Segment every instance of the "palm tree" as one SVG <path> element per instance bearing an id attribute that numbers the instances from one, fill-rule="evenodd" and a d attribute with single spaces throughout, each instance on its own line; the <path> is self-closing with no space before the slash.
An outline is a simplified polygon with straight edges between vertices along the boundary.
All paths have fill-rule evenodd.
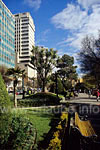
<path id="1" fill-rule="evenodd" d="M 14 90 L 14 106 L 17 107 L 17 102 L 16 93 L 16 89 L 18 82 L 18 78 L 23 76 L 23 74 L 25 70 L 21 70 L 18 66 L 17 68 L 12 68 L 8 69 L 6 75 L 10 75 L 12 77 Z"/>
<path id="2" fill-rule="evenodd" d="M 24 82 L 25 77 L 26 79 L 26 75 L 25 70 L 22 70 L 21 74 L 22 72 L 22 85 L 23 97 L 22 97 L 24 100 L 25 95 Z"/>
<path id="3" fill-rule="evenodd" d="M 2 65 L 0 67 L 0 72 L 4 81 L 6 85 L 10 83 L 12 81 L 11 78 L 10 78 L 6 75 L 8 68 L 6 66 Z"/>

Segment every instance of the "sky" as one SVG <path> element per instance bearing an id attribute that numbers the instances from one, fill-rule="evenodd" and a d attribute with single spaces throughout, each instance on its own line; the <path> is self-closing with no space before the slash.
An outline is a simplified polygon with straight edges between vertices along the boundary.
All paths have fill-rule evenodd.
<path id="1" fill-rule="evenodd" d="M 34 20 L 35 28 L 35 45 L 40 46 L 38 45 L 44 46 L 49 48 L 53 48 L 58 51 L 58 53 L 61 57 L 63 54 L 67 54 L 74 57 L 75 59 L 75 64 L 79 66 L 78 62 L 76 61 L 77 55 L 77 54 L 81 48 L 81 42 L 83 38 L 87 35 L 94 35 L 96 38 L 98 34 L 98 30 L 100 29 L 100 0 L 3 0 L 3 1 L 13 14 L 26 12 L 30 12 L 31 15 Z"/>

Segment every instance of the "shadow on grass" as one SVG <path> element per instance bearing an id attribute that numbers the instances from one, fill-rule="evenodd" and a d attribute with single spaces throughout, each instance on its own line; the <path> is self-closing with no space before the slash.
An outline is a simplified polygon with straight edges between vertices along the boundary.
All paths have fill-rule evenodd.
<path id="1" fill-rule="evenodd" d="M 41 117 L 52 117 L 53 115 L 62 113 L 65 109 L 65 106 L 61 106 L 61 107 L 47 108 L 43 107 L 45 108 L 31 109 L 27 109 L 28 114 L 33 114 L 34 116 L 34 114 Z"/>
<path id="2" fill-rule="evenodd" d="M 42 137 L 43 137 L 43 140 L 38 142 L 37 144 L 38 146 L 38 150 L 44 150 L 48 148 L 51 138 L 52 140 L 53 135 L 56 130 L 56 126 L 58 125 L 60 119 L 58 118 L 60 118 L 60 114 L 56 114 L 56 116 L 52 118 L 50 123 L 49 126 L 51 127 L 48 133 L 46 134 L 45 132 Z"/>

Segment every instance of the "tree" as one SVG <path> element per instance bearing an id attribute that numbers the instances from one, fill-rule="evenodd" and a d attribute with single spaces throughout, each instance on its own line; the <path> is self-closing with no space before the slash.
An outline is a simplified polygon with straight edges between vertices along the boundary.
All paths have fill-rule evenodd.
<path id="1" fill-rule="evenodd" d="M 77 75 L 76 70 L 77 66 L 73 66 L 74 64 L 74 58 L 66 54 L 65 54 L 60 58 L 58 60 L 58 66 L 57 64 L 58 71 L 57 72 L 59 76 L 62 80 L 63 85 L 65 89 L 68 89 L 68 85 L 70 87 L 69 85 L 72 85 L 72 80 L 77 80 Z"/>
<path id="2" fill-rule="evenodd" d="M 13 79 L 14 95 L 14 106 L 17 107 L 17 103 L 16 92 L 16 88 L 18 83 L 18 79 L 19 77 L 23 77 L 24 70 L 22 70 L 18 67 L 16 68 L 12 68 L 8 69 L 6 74 L 11 76 Z"/>
<path id="3" fill-rule="evenodd" d="M 96 88 L 96 80 L 93 75 L 92 77 L 90 74 L 87 74 L 82 77 L 83 79 L 83 81 L 87 88 Z"/>
<path id="4" fill-rule="evenodd" d="M 62 84 L 61 78 L 58 77 L 56 78 L 56 73 L 52 73 L 50 77 L 50 83 L 49 83 L 50 92 L 52 92 L 57 94 L 58 91 L 58 94 L 62 94 L 64 90 L 63 84 Z M 57 90 L 59 90 L 57 91 Z"/>
<path id="5" fill-rule="evenodd" d="M 81 49 L 80 51 L 78 60 L 79 60 L 81 68 L 81 71 L 86 74 L 88 74 L 95 78 L 96 80 L 96 84 L 99 84 L 100 82 L 100 68 L 99 70 L 100 66 L 100 34 L 98 38 L 99 39 L 95 39 L 92 35 L 92 37 L 87 36 L 82 40 L 82 44 Z"/>
<path id="6" fill-rule="evenodd" d="M 6 87 L 2 78 L 1 73 L 0 75 L 0 146 L 2 145 L 5 140 L 6 139 L 7 139 L 9 131 L 9 129 L 8 128 L 11 120 L 10 105 L 10 99 L 7 92 Z"/>
<path id="7" fill-rule="evenodd" d="M 5 83 L 5 84 L 9 84 L 11 82 L 11 78 L 9 78 L 6 74 L 6 73 L 8 69 L 7 67 L 2 65 L 1 67 L 0 65 L 0 72 Z"/>
<path id="8" fill-rule="evenodd" d="M 31 62 L 34 66 L 37 71 L 38 77 L 40 81 L 41 79 L 42 87 L 42 91 L 45 92 L 45 88 L 48 81 L 48 76 L 52 71 L 54 67 L 55 66 L 56 66 L 57 53 L 58 52 L 52 49 L 53 48 L 49 49 L 45 48 L 36 46 L 35 48 L 33 45 L 32 53 Z"/>
<path id="9" fill-rule="evenodd" d="M 24 84 L 24 80 L 27 76 L 26 75 L 25 70 L 21 70 L 22 83 L 22 85 L 23 97 L 22 97 L 24 100 L 25 96 L 25 89 Z"/>

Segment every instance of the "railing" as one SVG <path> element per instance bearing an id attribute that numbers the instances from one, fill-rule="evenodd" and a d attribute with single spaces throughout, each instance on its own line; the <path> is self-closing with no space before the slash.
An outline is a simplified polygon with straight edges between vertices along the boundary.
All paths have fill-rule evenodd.
<path id="1" fill-rule="evenodd" d="M 89 120 L 83 121 L 80 119 L 78 114 L 76 111 L 75 116 L 75 126 L 78 127 L 79 130 L 83 136 L 87 137 L 96 136 L 96 134 Z"/>

